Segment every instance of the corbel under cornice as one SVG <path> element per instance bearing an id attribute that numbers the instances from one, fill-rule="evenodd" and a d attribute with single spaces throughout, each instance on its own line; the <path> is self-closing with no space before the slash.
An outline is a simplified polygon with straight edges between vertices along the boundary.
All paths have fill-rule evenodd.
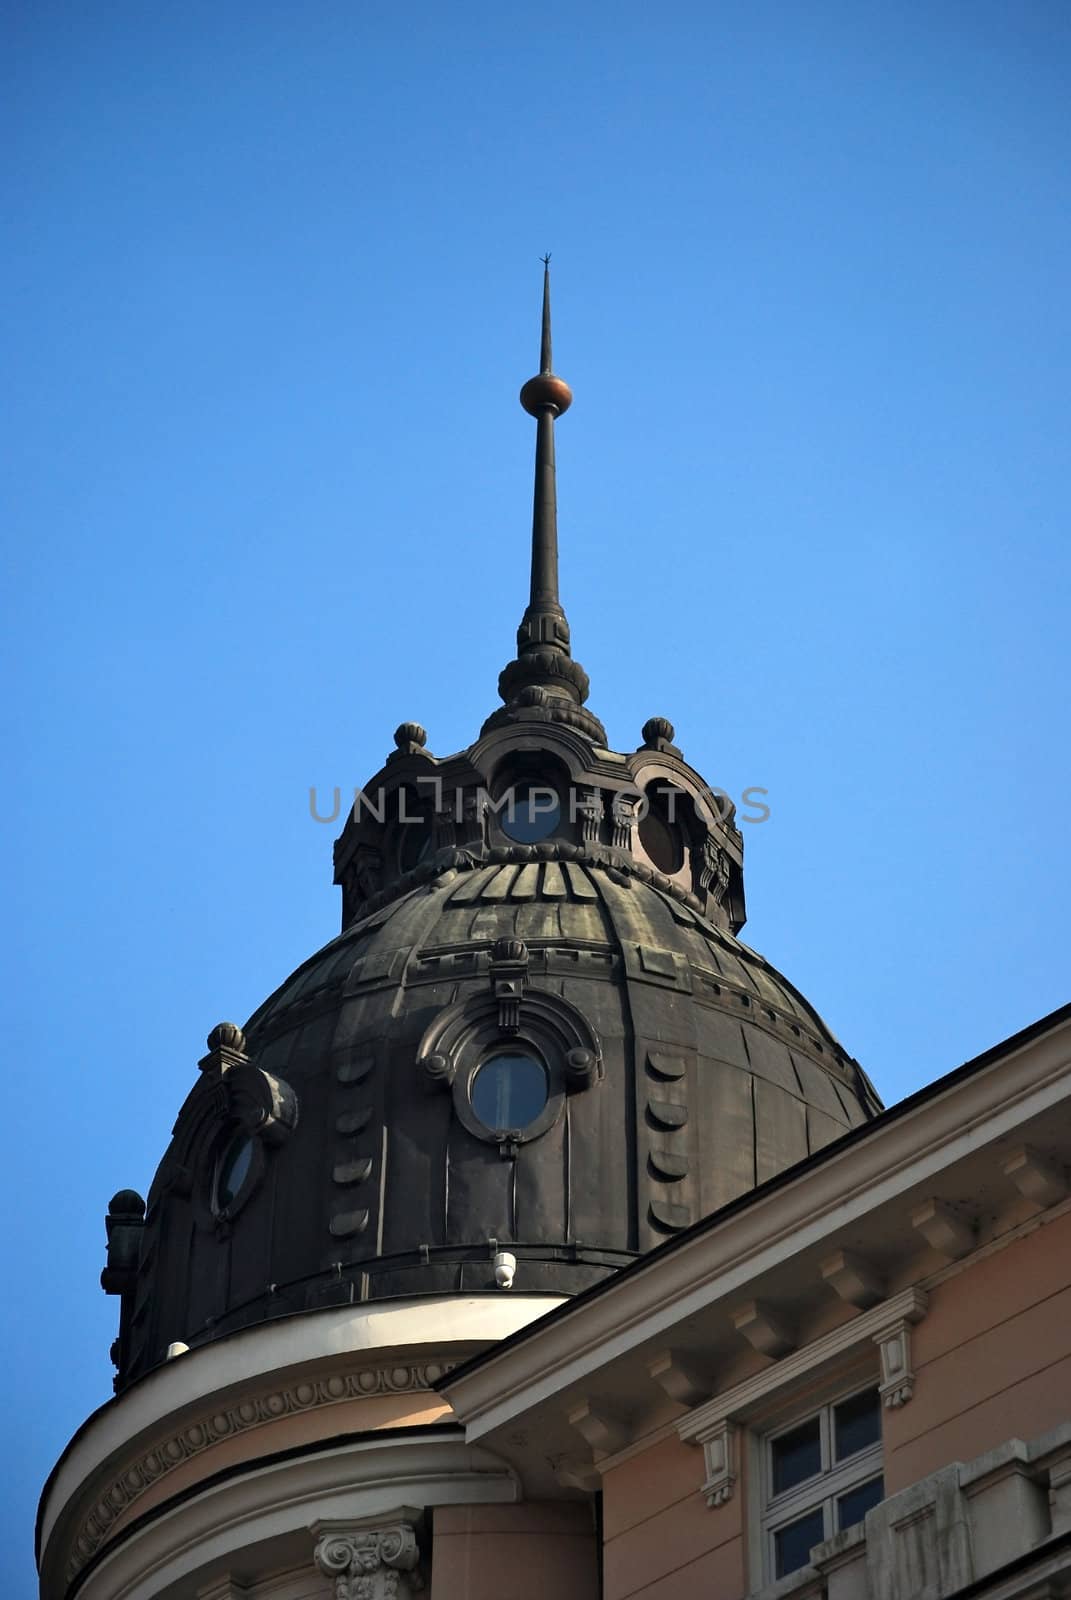
<path id="1" fill-rule="evenodd" d="M 868 1310 L 689 1412 L 676 1423 L 676 1431 L 682 1442 L 703 1446 L 706 1474 L 702 1490 L 712 1508 L 725 1503 L 734 1493 L 739 1452 L 738 1427 L 769 1399 L 832 1367 L 870 1343 L 878 1345 L 881 1373 L 879 1389 L 886 1407 L 900 1407 L 912 1397 L 914 1379 L 910 1346 L 910 1329 L 925 1316 L 929 1300 L 924 1290 L 914 1286 Z"/>

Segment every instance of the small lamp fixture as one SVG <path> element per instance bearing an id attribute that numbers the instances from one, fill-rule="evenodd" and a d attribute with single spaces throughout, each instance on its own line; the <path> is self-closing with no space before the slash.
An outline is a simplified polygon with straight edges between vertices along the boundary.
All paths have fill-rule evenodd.
<path id="1" fill-rule="evenodd" d="M 512 1287 L 516 1271 L 517 1263 L 515 1255 L 506 1251 L 497 1251 L 493 1258 L 494 1274 L 497 1287 L 508 1290 Z"/>

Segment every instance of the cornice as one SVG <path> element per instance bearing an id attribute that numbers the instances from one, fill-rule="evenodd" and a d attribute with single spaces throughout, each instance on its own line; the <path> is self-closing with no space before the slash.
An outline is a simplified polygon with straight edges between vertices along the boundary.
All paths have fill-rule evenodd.
<path id="1" fill-rule="evenodd" d="M 403 1392 L 412 1379 L 400 1377 L 394 1390 L 387 1379 L 361 1382 L 361 1373 L 423 1372 L 422 1386 L 432 1383 L 431 1365 L 445 1366 L 484 1344 L 508 1336 L 561 1300 L 542 1296 L 500 1295 L 493 1297 L 460 1296 L 327 1308 L 244 1329 L 180 1356 L 151 1371 L 88 1418 L 66 1448 L 43 1491 L 38 1522 L 38 1551 L 47 1550 L 61 1518 L 65 1519 L 89 1483 L 111 1482 L 124 1462 L 131 1470 L 138 1460 L 218 1411 L 267 1401 L 267 1397 L 308 1384 L 346 1380 L 346 1392 L 337 1392 L 337 1381 L 322 1404 L 354 1399 L 347 1382 L 354 1377 L 358 1396 Z M 180 1443 L 172 1450 L 167 1471 L 189 1457 Z M 247 1427 L 288 1414 L 285 1402 L 266 1418 L 250 1418 Z M 110 1512 L 108 1526 L 125 1507 L 126 1502 Z"/>
<path id="2" fill-rule="evenodd" d="M 619 1358 L 664 1337 L 680 1322 L 719 1303 L 745 1297 L 749 1284 L 811 1248 L 834 1249 L 839 1236 L 866 1217 L 889 1208 L 891 1225 L 903 1230 L 902 1198 L 995 1141 L 1014 1136 L 1018 1127 L 1071 1098 L 1071 1021 L 1062 1018 L 1051 1031 L 997 1056 L 898 1114 L 895 1110 L 832 1146 L 795 1177 L 790 1173 L 748 1196 L 661 1255 L 646 1260 L 550 1317 L 536 1332 L 516 1337 L 509 1346 L 470 1363 L 438 1386 L 467 1425 L 469 1438 L 478 1439 Z"/>
<path id="3" fill-rule="evenodd" d="M 913 1323 L 922 1319 L 928 1307 L 928 1298 L 924 1290 L 914 1286 L 864 1312 L 721 1393 L 687 1413 L 676 1425 L 677 1434 L 684 1442 L 700 1442 L 727 1419 L 746 1418 L 753 1407 L 776 1391 L 786 1389 L 869 1341 L 877 1341 L 885 1330 L 901 1322 Z"/>

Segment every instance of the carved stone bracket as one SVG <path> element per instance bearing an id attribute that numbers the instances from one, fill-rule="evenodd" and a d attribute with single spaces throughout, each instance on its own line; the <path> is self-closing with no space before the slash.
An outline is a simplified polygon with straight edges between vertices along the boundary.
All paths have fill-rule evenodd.
<path id="1" fill-rule="evenodd" d="M 1065 1198 L 1068 1192 L 1067 1175 L 1059 1164 L 1026 1145 L 1017 1148 L 1002 1164 L 1002 1173 L 1011 1180 L 1022 1195 L 1032 1203 L 1042 1208 L 1055 1205 Z"/>
<path id="2" fill-rule="evenodd" d="M 515 1033 L 519 1029 L 521 999 L 527 980 L 529 954 L 526 946 L 521 940 L 504 938 L 494 942 L 491 954 L 490 971 L 491 988 L 498 1005 L 498 1026 L 501 1031 Z"/>
<path id="3" fill-rule="evenodd" d="M 207 1037 L 208 1053 L 197 1063 L 207 1082 L 214 1084 L 213 1111 L 271 1143 L 280 1143 L 297 1123 L 298 1105 L 296 1094 L 285 1081 L 257 1067 L 250 1058 L 244 1033 L 234 1023 L 219 1023 Z"/>
<path id="4" fill-rule="evenodd" d="M 920 1295 L 920 1303 L 904 1316 L 891 1323 L 873 1336 L 874 1342 L 879 1348 L 881 1364 L 881 1380 L 879 1388 L 885 1407 L 896 1410 L 912 1398 L 915 1377 L 911 1362 L 911 1327 L 923 1317 L 926 1307 L 925 1299 Z"/>
<path id="5" fill-rule="evenodd" d="M 706 1470 L 706 1477 L 702 1489 L 709 1506 L 714 1508 L 722 1505 L 732 1498 L 738 1475 L 738 1426 L 729 1419 L 723 1419 L 709 1434 L 705 1434 L 701 1440 Z"/>
<path id="6" fill-rule="evenodd" d="M 820 1273 L 823 1281 L 830 1285 L 841 1299 L 861 1310 L 865 1310 L 881 1301 L 886 1296 L 882 1277 L 868 1261 L 852 1251 L 842 1249 L 835 1252 L 820 1263 Z"/>
<path id="7" fill-rule="evenodd" d="M 611 843 L 613 847 L 631 851 L 633 844 L 633 834 L 641 801 L 641 796 L 624 793 L 618 793 L 614 798 L 610 807 L 611 821 Z"/>
<path id="8" fill-rule="evenodd" d="M 700 893 L 705 896 L 716 906 L 721 906 L 725 903 L 730 883 L 730 863 L 727 855 L 709 835 L 703 842 L 699 853 L 698 868 L 698 881 Z"/>
<path id="9" fill-rule="evenodd" d="M 795 1339 L 791 1330 L 777 1314 L 760 1301 L 750 1301 L 730 1311 L 730 1319 L 735 1329 L 761 1354 L 774 1358 L 780 1357 L 795 1348 Z"/>
<path id="10" fill-rule="evenodd" d="M 224 1079 L 224 1094 L 227 1114 L 236 1123 L 272 1144 L 282 1143 L 296 1125 L 298 1116 L 298 1101 L 293 1089 L 283 1080 L 257 1067 L 249 1060 L 229 1069 Z"/>
<path id="11" fill-rule="evenodd" d="M 604 814 L 604 798 L 598 790 L 593 789 L 584 792 L 577 800 L 577 814 L 580 821 L 582 839 L 587 843 L 598 843 Z"/>
<path id="12" fill-rule="evenodd" d="M 584 1402 L 568 1411 L 568 1422 L 586 1441 L 593 1449 L 608 1454 L 621 1450 L 630 1442 L 630 1433 L 626 1420 L 604 1406 L 594 1403 Z"/>
<path id="13" fill-rule="evenodd" d="M 336 1600 L 397 1600 L 417 1593 L 425 1587 L 419 1568 L 420 1556 L 415 1525 L 421 1513 L 407 1506 L 386 1519 L 377 1518 L 374 1523 L 318 1524 L 312 1529 L 318 1541 L 313 1555 L 319 1571 L 334 1580 Z"/>
<path id="14" fill-rule="evenodd" d="M 712 1378 L 689 1357 L 671 1349 L 665 1349 L 647 1361 L 647 1370 L 650 1376 L 672 1400 L 679 1404 L 690 1408 L 703 1403 L 710 1398 L 715 1386 Z"/>
<path id="15" fill-rule="evenodd" d="M 914 1211 L 911 1218 L 912 1226 L 922 1235 L 935 1251 L 951 1260 L 956 1260 L 967 1254 L 973 1249 L 976 1242 L 974 1228 L 949 1205 L 938 1197 L 932 1197 Z"/>
<path id="16" fill-rule="evenodd" d="M 486 846 L 488 807 L 487 797 L 482 787 L 464 792 L 461 805 L 462 827 L 461 838 L 463 842 Z"/>

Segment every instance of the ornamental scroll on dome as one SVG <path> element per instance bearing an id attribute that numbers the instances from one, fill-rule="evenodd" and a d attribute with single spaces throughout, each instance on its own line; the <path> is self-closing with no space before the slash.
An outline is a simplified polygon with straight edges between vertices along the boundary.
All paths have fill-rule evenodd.
<path id="1" fill-rule="evenodd" d="M 228 1120 L 272 1144 L 282 1143 L 297 1123 L 298 1103 L 294 1090 L 282 1079 L 258 1067 L 247 1053 L 247 1043 L 244 1033 L 234 1023 L 220 1023 L 208 1036 L 208 1052 L 199 1063 L 200 1070 L 216 1084 L 222 1112 Z"/>

